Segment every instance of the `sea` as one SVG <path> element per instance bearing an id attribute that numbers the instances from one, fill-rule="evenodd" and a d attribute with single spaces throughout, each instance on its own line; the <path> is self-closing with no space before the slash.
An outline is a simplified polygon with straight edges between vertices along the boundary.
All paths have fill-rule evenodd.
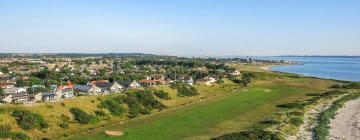
<path id="1" fill-rule="evenodd" d="M 282 57 L 269 57 L 266 59 L 276 60 L 284 60 L 295 61 L 298 63 L 294 65 L 278 66 L 272 67 L 271 70 L 276 71 L 286 72 L 299 74 L 307 76 L 311 76 L 316 77 L 330 79 L 342 80 L 360 82 L 360 56 L 349 57 L 351 56 L 284 56 Z"/>

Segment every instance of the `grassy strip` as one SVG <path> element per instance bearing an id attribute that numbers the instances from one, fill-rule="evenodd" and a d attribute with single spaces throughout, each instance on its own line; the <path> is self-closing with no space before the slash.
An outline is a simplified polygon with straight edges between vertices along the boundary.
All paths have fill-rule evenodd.
<path id="1" fill-rule="evenodd" d="M 318 125 L 314 128 L 315 139 L 318 140 L 326 140 L 328 135 L 329 135 L 329 129 L 330 119 L 332 119 L 335 117 L 336 113 L 337 110 L 344 106 L 344 105 L 347 101 L 356 99 L 360 97 L 360 93 L 354 93 L 356 94 L 352 94 L 346 95 L 342 97 L 334 102 L 333 103 L 330 108 L 326 109 L 326 110 L 319 114 L 319 116 L 317 120 L 318 121 Z"/>

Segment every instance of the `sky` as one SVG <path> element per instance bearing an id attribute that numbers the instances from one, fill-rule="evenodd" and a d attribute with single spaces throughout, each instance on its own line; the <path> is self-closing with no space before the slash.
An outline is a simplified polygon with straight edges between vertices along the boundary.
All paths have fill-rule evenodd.
<path id="1" fill-rule="evenodd" d="M 0 0 L 0 53 L 135 53 L 133 52 L 172 55 L 205 55 L 209 56 L 234 55 L 253 55 L 257 56 L 290 55 L 360 55 L 360 0 L 354 0 L 213 0 Z"/>

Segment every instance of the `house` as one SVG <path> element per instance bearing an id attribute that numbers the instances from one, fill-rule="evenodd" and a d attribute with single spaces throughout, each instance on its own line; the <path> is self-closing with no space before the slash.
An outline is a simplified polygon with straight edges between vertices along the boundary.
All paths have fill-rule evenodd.
<path id="1" fill-rule="evenodd" d="M 138 82 L 129 80 L 127 81 L 117 81 L 117 83 L 118 83 L 122 86 L 124 90 L 134 88 L 135 89 L 141 87 L 141 86 Z"/>
<path id="2" fill-rule="evenodd" d="M 197 68 L 193 68 L 192 71 L 196 72 L 205 73 L 209 73 L 209 70 L 205 67 L 195 67 Z"/>
<path id="3" fill-rule="evenodd" d="M 7 88 L 3 90 L 4 94 L 11 94 L 22 93 L 26 93 L 26 89 L 25 89 L 21 87 L 10 87 L 12 88 Z"/>
<path id="4" fill-rule="evenodd" d="M 233 76 L 239 76 L 241 74 L 239 70 L 234 70 L 229 72 L 228 71 L 228 75 Z"/>
<path id="5" fill-rule="evenodd" d="M 153 86 L 158 85 L 156 84 L 160 82 L 158 80 L 154 80 L 142 79 L 144 80 L 140 80 L 139 83 L 140 85 L 145 86 Z"/>
<path id="6" fill-rule="evenodd" d="M 4 89 L 9 88 L 15 87 L 13 86 L 16 84 L 12 83 L 0 83 L 0 88 Z"/>
<path id="7" fill-rule="evenodd" d="M 135 89 L 141 87 L 141 85 L 136 81 L 132 81 L 129 86 L 131 86 L 129 87 Z"/>
<path id="8" fill-rule="evenodd" d="M 106 94 L 107 93 L 112 93 L 121 92 L 123 90 L 123 86 L 122 86 L 116 82 L 98 82 L 94 84 L 101 89 L 101 92 Z"/>
<path id="9" fill-rule="evenodd" d="M 70 98 L 74 96 L 74 93 L 73 89 L 68 88 L 66 89 L 58 90 L 56 94 L 57 94 L 58 97 L 59 95 L 63 98 Z"/>
<path id="10" fill-rule="evenodd" d="M 62 85 L 58 86 L 59 91 L 60 90 L 69 89 L 73 89 L 74 87 L 74 85 L 69 81 L 68 80 L 67 85 Z"/>
<path id="11" fill-rule="evenodd" d="M 131 87 L 130 86 L 130 85 L 132 81 L 130 80 L 126 80 L 128 81 L 117 81 L 117 83 L 118 83 L 123 86 L 123 87 L 125 90 Z"/>
<path id="12" fill-rule="evenodd" d="M 28 94 L 26 93 L 14 93 L 16 94 L 12 94 L 12 102 L 15 103 L 23 103 L 28 102 Z"/>
<path id="13" fill-rule="evenodd" d="M 12 101 L 12 94 L 8 95 L 6 95 L 0 98 L 0 102 L 6 104 L 7 103 L 11 103 Z"/>
<path id="14" fill-rule="evenodd" d="M 39 93 L 35 94 L 34 99 L 36 101 L 49 101 L 58 99 L 55 97 L 57 97 L 56 93 L 52 92 L 41 92 L 43 93 Z"/>
<path id="15" fill-rule="evenodd" d="M 212 77 L 204 77 L 206 78 L 199 79 L 196 81 L 197 83 L 202 84 L 209 86 L 216 82 L 216 79 Z"/>
<path id="16" fill-rule="evenodd" d="M 108 80 L 93 80 L 95 81 L 88 82 L 87 85 L 93 85 L 97 83 L 106 83 L 110 81 Z"/>
<path id="17" fill-rule="evenodd" d="M 101 93 L 102 92 L 101 88 L 100 88 L 95 85 L 75 85 L 74 90 L 76 92 L 80 94 L 87 95 L 97 95 Z"/>
<path id="18" fill-rule="evenodd" d="M 192 76 L 188 75 L 182 75 L 178 76 L 178 79 L 177 80 L 181 82 L 186 83 L 190 85 L 193 85 L 193 81 L 194 83 Z"/>

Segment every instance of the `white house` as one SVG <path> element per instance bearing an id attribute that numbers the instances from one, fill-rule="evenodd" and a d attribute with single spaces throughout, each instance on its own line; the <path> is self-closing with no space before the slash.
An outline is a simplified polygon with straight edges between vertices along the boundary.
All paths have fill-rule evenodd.
<path id="1" fill-rule="evenodd" d="M 205 84 L 205 85 L 209 86 L 216 82 L 216 79 L 212 77 L 207 77 L 197 80 L 197 83 L 201 84 Z"/>

